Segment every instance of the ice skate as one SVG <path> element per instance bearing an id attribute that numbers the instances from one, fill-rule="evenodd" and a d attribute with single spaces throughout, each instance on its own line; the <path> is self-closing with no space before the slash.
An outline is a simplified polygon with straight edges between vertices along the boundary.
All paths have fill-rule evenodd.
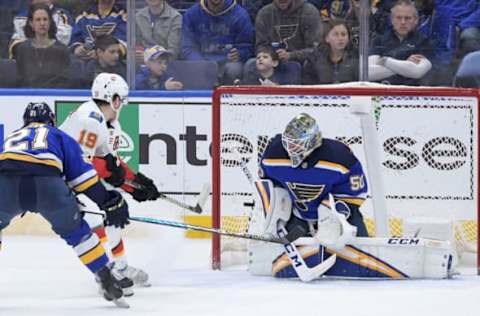
<path id="1" fill-rule="evenodd" d="M 122 268 L 118 268 L 114 266 L 115 274 L 117 274 L 129 279 L 133 281 L 134 285 L 140 287 L 150 287 L 151 285 L 152 284 L 148 281 L 149 277 L 147 273 L 143 270 L 138 268 L 136 268 L 130 265 L 126 265 L 126 266 Z"/>
<path id="2" fill-rule="evenodd" d="M 101 291 L 104 298 L 108 301 L 113 301 L 115 305 L 125 308 L 129 308 L 129 304 L 122 298 L 123 292 L 120 283 L 113 275 L 111 270 L 106 266 L 105 266 L 96 273 L 97 279 L 101 287 Z"/>

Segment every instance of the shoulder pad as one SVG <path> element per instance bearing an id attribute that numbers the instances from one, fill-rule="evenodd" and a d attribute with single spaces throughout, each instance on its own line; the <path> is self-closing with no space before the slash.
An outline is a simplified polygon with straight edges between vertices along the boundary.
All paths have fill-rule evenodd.
<path id="1" fill-rule="evenodd" d="M 99 114 L 100 113 L 94 112 L 93 111 L 87 116 L 96 120 L 100 123 L 104 122 L 103 121 L 103 117 Z"/>

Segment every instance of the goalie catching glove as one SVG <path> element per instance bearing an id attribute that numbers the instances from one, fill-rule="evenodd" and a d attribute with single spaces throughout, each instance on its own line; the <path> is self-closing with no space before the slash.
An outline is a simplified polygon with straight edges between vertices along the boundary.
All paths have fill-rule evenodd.
<path id="1" fill-rule="evenodd" d="M 99 176 L 107 182 L 115 187 L 120 187 L 125 191 L 132 195 L 132 196 L 136 201 L 141 202 L 149 200 L 155 200 L 159 198 L 160 194 L 153 180 L 144 175 L 140 172 L 136 174 L 130 169 L 126 163 L 110 154 L 109 154 L 102 158 L 98 157 L 93 157 L 93 164 Z"/>
<path id="2" fill-rule="evenodd" d="M 335 202 L 333 196 L 329 193 L 329 203 L 330 207 L 320 204 L 318 208 L 318 222 L 317 231 L 314 237 L 315 237 L 320 244 L 327 247 L 335 249 L 341 249 L 348 243 L 352 242 L 356 235 L 357 231 L 356 227 L 347 222 L 347 218 L 350 214 L 350 210 L 347 204 L 342 201 Z"/>
<path id="3" fill-rule="evenodd" d="M 106 215 L 105 224 L 107 226 L 113 226 L 117 227 L 122 228 L 129 224 L 129 213 L 127 204 L 119 192 L 112 190 L 108 191 L 109 197 L 100 207 L 101 210 L 105 211 Z"/>

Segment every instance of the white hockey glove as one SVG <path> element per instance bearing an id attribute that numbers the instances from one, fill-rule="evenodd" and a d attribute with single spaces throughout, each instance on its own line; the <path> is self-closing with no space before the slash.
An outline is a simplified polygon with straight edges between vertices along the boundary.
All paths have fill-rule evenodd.
<path id="1" fill-rule="evenodd" d="M 329 193 L 329 200 L 330 208 L 321 204 L 318 208 L 318 225 L 317 232 L 314 236 L 320 244 L 326 247 L 336 249 L 341 249 L 348 243 L 354 240 L 357 230 L 358 229 L 347 222 L 345 214 L 345 206 L 348 210 L 347 204 L 342 205 L 338 210 L 342 212 L 338 212 L 333 196 Z M 340 201 L 336 203 L 344 203 Z"/>

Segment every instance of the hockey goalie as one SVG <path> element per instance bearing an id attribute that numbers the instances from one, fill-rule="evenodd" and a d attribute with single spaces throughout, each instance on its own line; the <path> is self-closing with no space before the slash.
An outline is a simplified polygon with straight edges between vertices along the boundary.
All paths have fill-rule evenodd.
<path id="1" fill-rule="evenodd" d="M 269 275 L 280 278 L 298 278 L 307 282 L 323 276 L 366 279 L 449 278 L 453 275 L 455 253 L 449 241 L 418 238 L 377 238 L 369 237 L 360 209 L 367 192 L 367 181 L 360 162 L 346 144 L 332 139 L 323 138 L 316 122 L 310 115 L 303 113 L 293 118 L 287 125 L 284 132 L 275 136 L 267 147 L 260 162 L 259 172 L 261 180 L 255 182 L 261 210 L 257 210 L 256 214 L 263 214 L 256 221 L 264 234 L 273 236 L 284 237 L 290 242 L 285 245 L 275 245 L 252 241 L 249 248 L 249 268 L 252 274 Z"/>

